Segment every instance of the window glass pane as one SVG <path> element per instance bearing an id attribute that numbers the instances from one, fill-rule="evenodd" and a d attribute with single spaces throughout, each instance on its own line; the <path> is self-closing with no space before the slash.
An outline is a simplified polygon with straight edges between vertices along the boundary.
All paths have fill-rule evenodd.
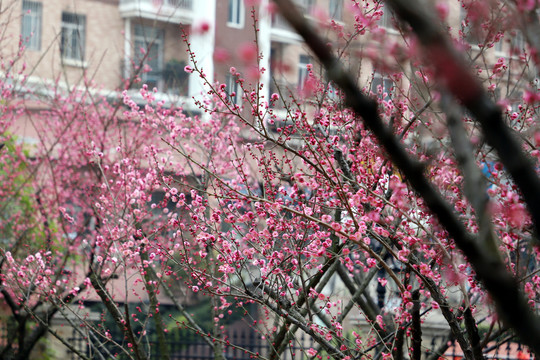
<path id="1" fill-rule="evenodd" d="M 228 22 L 234 23 L 234 14 L 235 0 L 229 0 L 228 7 Z"/>
<path id="2" fill-rule="evenodd" d="M 379 10 L 383 10 L 383 13 L 380 20 L 380 26 L 385 28 L 388 29 L 395 29 L 393 22 L 393 15 L 391 11 L 386 5 L 382 4 L 379 5 Z"/>
<path id="3" fill-rule="evenodd" d="M 373 79 L 371 86 L 371 92 L 377 96 L 381 100 L 387 101 L 391 100 L 392 96 L 393 88 L 394 84 L 392 80 L 388 78 L 383 77 L 377 73 Z"/>
<path id="4" fill-rule="evenodd" d="M 236 23 L 239 24 L 241 23 L 241 7 L 240 0 L 237 0 L 236 13 Z"/>
<path id="5" fill-rule="evenodd" d="M 330 0 L 329 10 L 329 14 L 331 18 L 337 21 L 338 21 L 342 20 L 342 16 L 343 0 Z"/>
<path id="6" fill-rule="evenodd" d="M 483 36 L 480 32 L 481 28 L 474 27 L 468 16 L 468 9 L 461 7 L 460 12 L 461 25 L 463 36 L 463 40 L 471 45 L 478 45 L 481 40 Z"/>
<path id="7" fill-rule="evenodd" d="M 504 38 L 500 38 L 502 39 L 499 39 L 499 41 L 495 43 L 495 51 L 500 52 L 504 51 L 503 50 L 503 46 Z"/>
<path id="8" fill-rule="evenodd" d="M 306 55 L 300 55 L 299 59 L 298 68 L 298 84 L 299 88 L 303 88 L 305 82 L 308 76 L 309 72 L 307 68 L 307 66 L 311 61 L 311 60 L 310 56 Z"/>
<path id="9" fill-rule="evenodd" d="M 229 96 L 232 103 L 235 104 L 239 105 L 241 101 L 241 88 L 238 83 L 238 79 L 237 77 L 232 75 L 233 74 L 227 74 L 226 78 L 226 82 L 227 92 Z"/>
<path id="10" fill-rule="evenodd" d="M 296 0 L 297 5 L 302 8 L 302 10 L 306 12 L 307 14 L 311 14 L 313 10 L 314 4 L 314 0 Z"/>
<path id="11" fill-rule="evenodd" d="M 27 49 L 36 50 L 40 50 L 41 46 L 41 34 L 42 12 L 42 5 L 40 2 L 30 1 L 23 1 L 22 8 L 22 16 L 21 35 Z"/>
<path id="12" fill-rule="evenodd" d="M 164 33 L 162 29 L 147 26 L 135 25 L 134 32 L 134 55 L 135 67 L 143 69 L 138 73 L 143 82 L 151 88 L 154 87 L 159 87 L 162 85 L 163 53 L 164 50 L 163 45 Z M 150 67 L 150 72 L 146 68 Z"/>
<path id="13" fill-rule="evenodd" d="M 62 15 L 61 49 L 62 58 L 67 59 L 80 61 L 84 60 L 85 40 L 85 29 L 86 19 L 84 15 L 80 15 L 64 12 Z"/>
<path id="14" fill-rule="evenodd" d="M 514 35 L 511 40 L 511 43 L 512 51 L 517 54 L 521 53 L 524 50 L 525 46 L 525 41 L 522 32 L 516 30 Z"/>
<path id="15" fill-rule="evenodd" d="M 229 0 L 228 5 L 228 23 L 231 24 L 238 25 L 242 25 L 243 19 L 243 1 L 241 0 Z"/>

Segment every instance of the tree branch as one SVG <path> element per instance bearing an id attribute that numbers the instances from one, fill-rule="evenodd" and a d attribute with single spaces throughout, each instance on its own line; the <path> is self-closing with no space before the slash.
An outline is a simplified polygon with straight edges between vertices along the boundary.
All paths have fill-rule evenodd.
<path id="1" fill-rule="evenodd" d="M 333 55 L 326 42 L 322 40 L 295 7 L 290 0 L 275 0 L 283 15 L 301 36 L 326 69 L 329 78 L 342 89 L 347 106 L 363 119 L 364 124 L 375 136 L 395 164 L 402 172 L 415 191 L 422 197 L 427 205 L 467 257 L 477 274 L 496 303 L 500 317 L 516 330 L 521 339 L 540 357 L 540 320 L 530 309 L 515 280 L 502 262 L 485 256 L 484 250 L 467 231 L 450 206 L 435 189 L 431 183 L 423 174 L 423 167 L 410 157 L 398 140 L 382 121 L 377 111 L 377 104 L 362 93 L 353 80 L 352 76 L 345 71 L 340 63 Z M 486 137 L 493 147 L 500 150 L 500 156 L 523 193 L 528 204 L 532 201 L 531 211 L 540 224 L 540 183 L 529 161 L 522 154 L 517 160 L 514 156 L 515 151 L 521 155 L 521 150 L 515 141 L 511 139 L 503 122 L 500 110 L 492 103 L 474 78 L 454 56 L 448 53 L 448 49 L 434 41 L 446 43 L 444 35 L 440 39 L 436 36 L 441 34 L 436 27 L 421 17 L 425 15 L 430 19 L 437 11 L 419 16 L 414 11 L 428 12 L 429 7 L 406 1 L 391 1 L 398 15 L 409 22 L 415 31 L 425 38 L 432 48 L 430 53 L 439 57 L 431 60 L 442 74 L 443 80 L 447 82 L 447 86 L 472 112 L 481 121 Z M 464 90 L 460 95 L 458 90 Z"/>
<path id="2" fill-rule="evenodd" d="M 420 311 L 420 294 L 419 290 L 415 290 L 412 294 L 413 307 L 411 313 L 412 318 L 411 322 L 412 330 L 412 353 L 411 360 L 420 360 L 422 352 L 421 350 L 422 336 L 421 324 Z"/>
<path id="3" fill-rule="evenodd" d="M 145 356 L 140 349 L 134 334 L 129 327 L 129 320 L 124 317 L 108 293 L 102 281 L 95 272 L 92 271 L 89 278 L 96 292 L 111 315 L 115 323 L 119 329 L 126 337 L 132 345 L 135 355 L 138 360 L 144 360 Z"/>

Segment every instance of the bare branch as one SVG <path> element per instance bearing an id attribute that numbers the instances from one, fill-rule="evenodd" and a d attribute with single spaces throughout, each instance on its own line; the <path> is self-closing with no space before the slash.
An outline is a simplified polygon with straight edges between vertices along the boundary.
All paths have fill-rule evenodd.
<path id="1" fill-rule="evenodd" d="M 471 236 L 457 217 L 447 202 L 443 199 L 423 173 L 423 167 L 410 157 L 390 130 L 383 123 L 377 111 L 377 104 L 365 96 L 333 55 L 326 42 L 321 39 L 289 0 L 275 0 L 283 15 L 301 36 L 326 69 L 329 77 L 344 93 L 346 103 L 364 122 L 367 128 L 371 130 L 397 167 L 401 170 L 415 191 L 424 198 L 426 204 L 435 215 L 467 257 L 478 275 L 497 304 L 499 315 L 514 328 L 524 342 L 530 346 L 536 354 L 540 357 L 540 321 L 528 306 L 514 278 L 507 270 L 503 262 L 485 255 L 485 249 Z M 509 140 L 510 135 L 502 121 L 500 110 L 491 102 L 469 72 L 451 55 L 441 42 L 446 39 L 434 24 L 429 22 L 413 11 L 427 11 L 426 7 L 403 2 L 394 1 L 397 14 L 408 21 L 417 33 L 421 33 L 427 43 L 433 47 L 431 53 L 440 57 L 434 60 L 436 66 L 447 72 L 441 75 L 452 92 L 463 90 L 458 99 L 469 107 L 483 125 L 488 141 L 497 149 L 505 148 L 499 154 L 523 192 L 528 203 L 532 201 L 534 207 L 539 207 L 537 214 L 540 218 L 540 183 L 529 162 L 523 154 L 519 159 L 514 158 L 515 150 L 521 154 L 519 147 L 514 140 Z M 455 77 L 460 78 L 456 83 Z"/>

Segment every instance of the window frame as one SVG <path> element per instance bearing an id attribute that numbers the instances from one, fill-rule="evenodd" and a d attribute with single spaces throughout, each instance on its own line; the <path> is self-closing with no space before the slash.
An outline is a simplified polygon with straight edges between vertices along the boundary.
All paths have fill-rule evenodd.
<path id="1" fill-rule="evenodd" d="M 86 52 L 86 15 L 69 12 L 62 12 L 61 32 L 60 41 L 60 49 L 61 57 L 64 63 L 69 63 L 75 65 L 84 65 Z M 68 16 L 73 17 L 74 21 L 67 21 Z M 72 45 L 76 42 L 75 46 Z M 66 46 L 70 43 L 70 46 Z"/>
<path id="2" fill-rule="evenodd" d="M 238 82 L 238 76 L 229 73 L 226 75 L 225 82 L 226 88 L 229 99 L 234 105 L 238 105 L 239 106 L 241 105 L 242 97 L 242 89 L 239 83 Z"/>
<path id="3" fill-rule="evenodd" d="M 494 50 L 497 56 L 499 56 L 504 53 L 504 40 L 505 42 L 504 34 L 494 45 Z"/>
<path id="4" fill-rule="evenodd" d="M 460 26 L 463 37 L 462 36 L 462 41 L 470 46 L 474 49 L 479 49 L 479 44 L 485 42 L 485 38 L 484 34 L 475 32 L 477 31 L 470 22 L 468 12 L 469 14 L 469 9 L 462 6 L 460 8 Z"/>
<path id="5" fill-rule="evenodd" d="M 394 81 L 390 78 L 377 73 L 374 74 L 370 87 L 370 91 L 374 94 L 379 101 L 385 101 L 387 102 L 392 100 L 394 94 L 394 90 L 395 85 Z M 377 87 L 381 86 L 382 91 L 380 94 Z M 386 96 L 384 95 L 386 92 Z"/>
<path id="6" fill-rule="evenodd" d="M 524 35 L 522 31 L 516 29 L 511 32 L 510 47 L 511 54 L 514 56 L 518 56 L 518 55 L 523 53 L 527 46 L 527 43 Z"/>
<path id="7" fill-rule="evenodd" d="M 308 79 L 310 70 L 308 70 L 307 66 L 312 63 L 312 59 L 309 55 L 305 54 L 300 54 L 299 57 L 297 68 L 298 68 L 297 85 L 298 89 L 303 89 L 307 80 Z"/>
<path id="8" fill-rule="evenodd" d="M 145 65 L 147 64 L 153 69 L 149 72 L 140 72 L 139 75 L 143 83 L 147 84 L 149 80 L 155 83 L 154 87 L 149 85 L 150 88 L 156 87 L 158 88 L 162 87 L 164 80 L 162 73 L 164 69 L 165 33 L 164 29 L 140 24 L 135 24 L 133 28 L 133 35 L 134 57 L 135 65 Z M 149 58 L 147 57 L 141 62 L 144 57 L 140 52 L 140 48 L 143 48 L 147 54 L 154 49 L 156 48 L 157 58 Z M 153 67 L 149 62 L 155 62 Z M 139 29 L 141 33 L 137 33 Z"/>
<path id="9" fill-rule="evenodd" d="M 43 10 L 43 3 L 37 1 L 23 0 L 22 5 L 21 34 L 22 40 L 28 50 L 40 51 L 41 49 L 42 30 Z M 28 33 L 28 29 L 31 31 Z"/>
<path id="10" fill-rule="evenodd" d="M 343 21 L 343 0 L 329 0 L 329 14 L 330 18 L 334 20 L 339 22 Z"/>
<path id="11" fill-rule="evenodd" d="M 239 29 L 244 27 L 245 19 L 245 8 L 243 0 L 228 0 L 227 21 L 227 26 L 235 28 L 239 28 Z"/>
<path id="12" fill-rule="evenodd" d="M 392 32 L 396 33 L 397 32 L 396 28 L 394 24 L 394 15 L 391 9 L 384 3 L 379 3 L 379 8 L 377 9 L 382 11 L 382 15 L 378 22 L 380 27 L 384 28 L 387 31 L 392 33 Z"/>

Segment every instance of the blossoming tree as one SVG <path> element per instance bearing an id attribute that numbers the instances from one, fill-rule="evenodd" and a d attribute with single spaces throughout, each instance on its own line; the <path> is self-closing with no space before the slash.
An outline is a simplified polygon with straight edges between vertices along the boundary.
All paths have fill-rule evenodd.
<path id="1" fill-rule="evenodd" d="M 245 323 L 267 347 L 262 351 L 240 349 L 253 358 L 400 358 L 441 357 L 454 338 L 467 359 L 484 359 L 483 349 L 493 340 L 507 341 L 516 335 L 536 356 L 540 355 L 538 308 L 538 176 L 536 170 L 538 151 L 536 62 L 538 21 L 534 2 L 478 1 L 455 2 L 466 14 L 456 29 L 444 25 L 451 5 L 441 1 L 432 12 L 428 5 L 391 0 L 384 9 L 380 1 L 346 1 L 352 21 L 339 23 L 314 10 L 320 34 L 285 0 L 275 2 L 320 62 L 308 65 L 309 74 L 302 89 L 283 89 L 268 95 L 261 60 L 268 56 L 257 49 L 257 43 L 240 45 L 246 66 L 229 68 L 241 92 L 207 78 L 194 53 L 185 71 L 204 80 L 207 93 L 196 101 L 201 115 L 189 116 L 181 109 L 155 100 L 155 91 L 142 86 L 139 102 L 125 90 L 120 99 L 100 99 L 90 91 L 56 92 L 54 97 L 22 96 L 15 85 L 26 74 L 23 66 L 3 62 L 0 184 L 2 193 L 1 293 L 10 331 L 0 348 L 1 357 L 25 359 L 47 332 L 80 358 L 176 358 L 168 339 L 178 332 L 194 332 L 205 341 L 216 359 L 231 357 L 231 350 L 242 346 L 229 338 L 227 319 L 240 310 Z M 443 342 L 426 341 L 424 321 L 437 313 L 445 324 Z M 15 124 L 24 121 L 37 129 L 35 146 L 17 142 Z M 191 299 L 208 299 L 208 322 L 204 323 L 187 309 Z M 71 326 L 87 345 L 77 346 L 52 324 L 56 320 Z M 392 81 L 392 88 L 371 86 L 375 69 Z M 394 9 L 392 35 L 380 27 L 380 18 Z M 89 317 L 90 302 L 100 302 L 101 319 Z M 518 48 L 512 43 L 517 31 L 524 33 L 528 45 Z M 255 37 L 260 3 L 251 1 Z M 43 110 L 28 112 L 28 101 L 38 102 Z M 499 46 L 509 57 L 494 55 Z M 475 34 L 474 47 L 466 43 Z"/>

